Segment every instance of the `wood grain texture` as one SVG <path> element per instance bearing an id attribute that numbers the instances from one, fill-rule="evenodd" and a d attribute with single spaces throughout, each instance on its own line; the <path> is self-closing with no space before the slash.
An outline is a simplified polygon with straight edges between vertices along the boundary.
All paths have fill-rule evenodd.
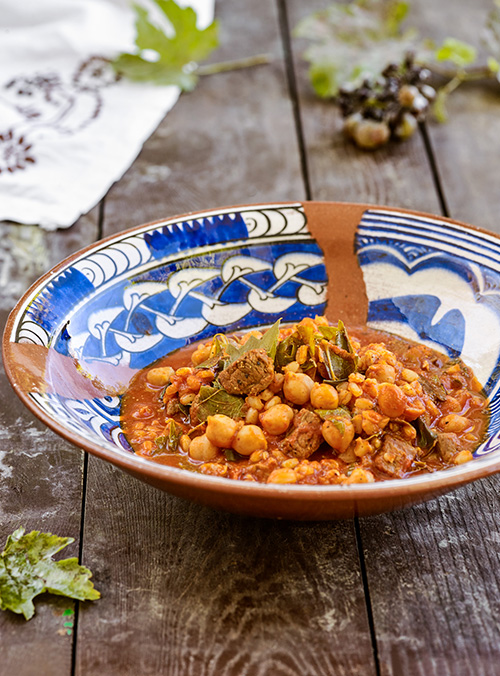
<path id="1" fill-rule="evenodd" d="M 41 530 L 75 538 L 75 542 L 65 550 L 64 556 L 77 556 L 81 517 L 83 454 L 49 430 L 24 408 L 7 382 L 2 363 L 0 367 L 0 544 L 2 549 L 8 535 L 22 525 L 28 530 Z M 35 601 L 36 613 L 30 623 L 11 612 L 0 612 L 0 674 L 21 676 L 68 676 L 71 671 L 73 637 L 64 625 L 69 618 L 62 614 L 67 609 L 74 610 L 74 604 L 70 599 L 54 596 L 42 595 Z M 2 250 L 0 258 L 0 325 L 4 327 L 8 312 L 23 293 L 39 276 L 75 250 L 89 243 L 95 238 L 97 230 L 97 211 L 81 219 L 63 238 L 57 233 L 47 233 L 34 226 L 0 223 Z"/>
<path id="2" fill-rule="evenodd" d="M 85 559 L 91 561 L 96 573 L 96 585 L 104 591 L 102 601 L 81 611 L 79 623 L 77 674 L 181 676 L 329 676 L 373 673 L 362 588 L 352 522 L 306 524 L 253 519 L 224 514 L 176 499 L 132 480 L 111 466 L 91 462 L 88 483 L 89 489 L 86 514 Z"/>
<path id="3" fill-rule="evenodd" d="M 374 152 L 361 151 L 345 138 L 341 131 L 342 121 L 338 108 L 329 101 L 322 101 L 316 97 L 307 77 L 307 63 L 302 59 L 302 55 L 309 42 L 301 39 L 293 38 L 292 46 L 304 140 L 312 199 L 369 203 L 407 208 L 434 213 L 439 212 L 439 201 L 435 190 L 429 163 L 421 137 L 417 134 L 406 143 L 389 145 Z M 287 11 L 289 25 L 291 32 L 303 17 L 328 5 L 328 0 L 318 0 L 306 3 L 296 0 L 281 0 Z"/>
<path id="4" fill-rule="evenodd" d="M 382 676 L 447 676 L 466 674 L 489 676 L 497 673 L 500 660 L 500 630 L 498 620 L 499 589 L 498 562 L 500 553 L 498 477 L 481 481 L 435 501 L 400 512 L 360 520 L 360 531 L 377 647 L 377 659 Z M 316 198 L 333 197 L 337 194 L 361 201 L 385 202 L 439 213 L 439 204 L 421 139 L 417 136 L 410 142 L 369 154 L 360 152 L 343 140 L 338 132 L 339 118 L 328 104 L 311 100 L 302 78 L 303 67 L 299 66 L 299 91 L 312 196 Z M 493 190 L 498 142 L 498 107 L 493 108 L 493 96 L 488 90 L 475 97 L 463 90 L 450 101 L 450 122 L 444 126 L 431 125 L 430 134 L 446 198 L 453 217 L 498 230 L 498 223 L 492 217 L 498 210 L 499 190 Z M 427 1 L 411 4 L 423 33 L 444 37 L 450 34 L 477 42 L 479 7 L 475 4 L 460 3 L 460 7 Z M 314 8 L 293 1 L 287 3 L 292 25 L 306 12 Z M 457 23 L 467 32 L 453 33 Z M 332 120 L 336 120 L 336 135 L 332 135 Z"/>
<path id="5" fill-rule="evenodd" d="M 498 158 L 500 147 L 500 85 L 496 82 L 484 82 L 463 85 L 449 97 L 447 105 L 449 120 L 444 124 L 434 123 L 429 126 L 429 132 L 443 188 L 451 217 L 500 233 L 500 221 L 498 217 L 500 206 L 500 192 L 498 188 Z M 493 7 L 491 0 L 478 0 L 471 2 L 452 3 L 447 11 L 446 3 L 437 3 L 432 0 L 421 0 L 413 3 L 412 16 L 421 28 L 421 33 L 439 40 L 451 35 L 479 47 L 478 62 L 484 65 L 488 55 L 481 46 L 481 37 L 487 14 Z"/>
<path id="6" fill-rule="evenodd" d="M 404 511 L 361 520 L 361 531 L 376 632 L 381 675 L 398 676 L 454 676 L 458 674 L 473 674 L 477 676 L 496 676 L 500 660 L 500 628 L 498 620 L 500 609 L 500 545 L 498 480 L 494 478 L 479 481 L 442 498 Z"/>
<path id="7" fill-rule="evenodd" d="M 160 493 L 94 458 L 89 458 L 84 545 L 84 559 L 96 572 L 96 585 L 104 591 L 102 601 L 80 612 L 77 646 L 77 674 L 181 676 L 341 676 L 353 674 L 373 675 L 373 659 L 353 523 L 300 524 L 239 518 L 220 513 Z M 106 235 L 128 226 L 191 209 L 249 201 L 304 198 L 294 121 L 285 77 L 276 7 L 266 0 L 250 3 L 239 1 L 216 3 L 222 30 L 222 47 L 216 59 L 234 58 L 263 51 L 275 52 L 273 65 L 206 78 L 192 94 L 181 97 L 123 180 L 113 188 L 106 202 L 104 230 Z"/>
<path id="8" fill-rule="evenodd" d="M 193 93 L 183 95 L 146 144 L 134 165 L 110 192 L 106 202 L 105 234 L 135 225 L 199 209 L 264 201 L 299 200 L 305 197 L 292 112 L 283 65 L 276 10 L 273 4 L 260 0 L 246 9 L 246 3 L 225 1 L 216 3 L 216 14 L 220 21 L 221 46 L 213 56 L 214 61 L 236 59 L 260 53 L 270 53 L 273 58 L 272 64 L 203 77 Z"/>

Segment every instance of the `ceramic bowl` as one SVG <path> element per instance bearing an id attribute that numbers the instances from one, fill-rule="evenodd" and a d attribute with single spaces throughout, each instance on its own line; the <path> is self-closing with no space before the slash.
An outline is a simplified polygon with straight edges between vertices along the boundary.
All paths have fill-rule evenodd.
<path id="1" fill-rule="evenodd" d="M 5 330 L 3 347 L 7 375 L 23 403 L 53 430 L 81 448 L 170 493 L 229 511 L 259 516 L 304 519 L 326 519 L 380 512 L 435 497 L 470 481 L 500 471 L 500 237 L 448 219 L 397 209 L 355 204 L 306 202 L 239 206 L 189 214 L 138 227 L 99 242 L 66 259 L 32 286 L 12 311 Z M 363 485 L 331 486 L 264 485 L 203 475 L 154 463 L 133 454 L 119 426 L 120 397 L 135 372 L 175 349 L 217 333 L 270 325 L 280 316 L 286 323 L 324 312 L 333 323 L 340 318 L 348 325 L 370 324 L 463 358 L 474 370 L 491 399 L 491 416 L 487 438 L 469 463 L 435 473 Z"/>

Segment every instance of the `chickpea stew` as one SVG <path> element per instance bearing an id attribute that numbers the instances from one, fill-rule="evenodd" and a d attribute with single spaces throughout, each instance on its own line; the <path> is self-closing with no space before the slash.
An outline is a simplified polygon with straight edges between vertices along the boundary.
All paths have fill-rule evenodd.
<path id="1" fill-rule="evenodd" d="M 347 331 L 341 320 L 336 327 L 320 316 L 279 328 L 279 321 L 264 334 L 255 330 L 241 336 L 216 335 L 211 341 L 178 352 L 137 373 L 123 399 L 121 422 L 125 436 L 135 452 L 154 461 L 230 479 L 269 483 L 318 485 L 366 483 L 434 471 L 467 462 L 485 434 L 488 420 L 487 400 L 473 372 L 460 359 L 452 359 L 428 347 L 365 327 Z"/>

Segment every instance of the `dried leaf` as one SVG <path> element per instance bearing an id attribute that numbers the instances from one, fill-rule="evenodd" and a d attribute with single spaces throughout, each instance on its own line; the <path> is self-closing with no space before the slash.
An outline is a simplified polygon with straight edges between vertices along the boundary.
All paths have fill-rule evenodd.
<path id="1" fill-rule="evenodd" d="M 202 386 L 199 393 L 199 403 L 197 409 L 197 419 L 204 422 L 210 415 L 222 414 L 234 419 L 241 417 L 241 413 L 244 403 L 244 399 L 240 397 L 227 393 L 224 389 L 211 386 Z"/>
<path id="2" fill-rule="evenodd" d="M 261 338 L 251 335 L 245 343 L 240 346 L 236 346 L 230 343 L 226 346 L 225 350 L 229 358 L 226 367 L 234 362 L 248 352 L 255 349 L 264 349 L 271 359 L 274 361 L 278 344 L 280 322 L 280 318 L 274 325 L 267 330 Z"/>
<path id="3" fill-rule="evenodd" d="M 25 528 L 20 528 L 7 538 L 5 549 L 0 555 L 0 608 L 22 614 L 27 621 L 34 615 L 35 609 L 32 599 L 41 593 L 48 592 L 80 600 L 94 600 L 100 598 L 100 594 L 94 587 L 90 579 L 93 573 L 87 568 L 79 564 L 77 557 L 54 561 L 51 557 L 75 540 L 71 538 L 60 537 L 52 534 L 35 531 L 25 534 Z"/>

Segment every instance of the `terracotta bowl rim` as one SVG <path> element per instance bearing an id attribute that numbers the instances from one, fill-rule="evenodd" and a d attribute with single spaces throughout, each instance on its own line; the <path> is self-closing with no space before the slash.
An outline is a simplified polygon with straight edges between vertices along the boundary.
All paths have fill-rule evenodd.
<path id="1" fill-rule="evenodd" d="M 34 282 L 19 299 L 9 315 L 3 332 L 2 349 L 6 375 L 15 392 L 27 409 L 52 430 L 75 446 L 137 476 L 141 476 L 155 484 L 174 485 L 227 495 L 241 495 L 263 498 L 287 498 L 338 502 L 372 500 L 384 497 L 395 497 L 400 494 L 413 495 L 449 489 L 500 472 L 500 452 L 493 452 L 453 468 L 437 471 L 431 474 L 422 474 L 400 479 L 390 479 L 372 483 L 348 485 L 324 485 L 264 484 L 256 482 L 247 482 L 201 474 L 161 464 L 122 450 L 116 452 L 69 431 L 36 405 L 19 385 L 9 364 L 8 347 L 11 342 L 11 334 L 19 314 L 27 301 L 31 297 L 62 269 L 91 250 L 97 250 L 108 243 L 161 224 L 187 219 L 203 214 L 237 211 L 244 208 L 283 207 L 313 204 L 334 208 L 342 206 L 369 209 L 389 210 L 426 218 L 438 219 L 444 222 L 462 226 L 470 230 L 483 233 L 500 241 L 500 235 L 482 228 L 450 218 L 416 210 L 378 204 L 313 200 L 275 201 L 224 206 L 188 212 L 142 224 L 108 236 L 80 249 L 62 260 Z"/>

